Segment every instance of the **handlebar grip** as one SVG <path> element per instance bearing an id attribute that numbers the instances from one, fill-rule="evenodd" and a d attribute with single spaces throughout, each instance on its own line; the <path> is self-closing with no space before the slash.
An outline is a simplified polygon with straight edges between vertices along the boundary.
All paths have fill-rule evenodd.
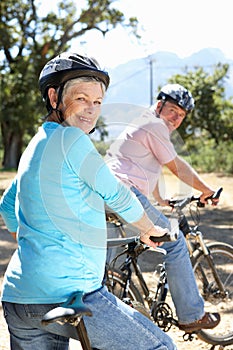
<path id="1" fill-rule="evenodd" d="M 223 190 L 222 186 L 221 188 L 218 189 L 211 198 L 214 199 L 218 199 L 219 198 L 221 193 Z"/>
<path id="2" fill-rule="evenodd" d="M 178 237 L 178 233 L 176 232 L 168 232 L 162 236 L 158 237 L 154 236 L 150 236 L 150 240 L 154 242 L 161 242 L 176 241 Z"/>
<path id="3" fill-rule="evenodd" d="M 219 198 L 221 193 L 223 189 L 222 187 L 218 189 L 213 195 L 206 198 L 205 197 L 206 200 L 213 199 L 218 199 Z"/>
<path id="4" fill-rule="evenodd" d="M 218 189 L 213 195 L 206 198 L 204 199 L 207 200 L 213 199 L 217 199 L 219 198 L 221 193 L 223 190 L 222 186 L 221 188 Z M 205 204 L 204 203 L 198 202 L 198 207 L 205 207 Z"/>

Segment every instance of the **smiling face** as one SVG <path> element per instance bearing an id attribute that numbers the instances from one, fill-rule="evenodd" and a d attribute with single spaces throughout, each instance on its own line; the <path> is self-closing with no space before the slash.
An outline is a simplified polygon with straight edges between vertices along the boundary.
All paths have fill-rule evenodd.
<path id="1" fill-rule="evenodd" d="M 159 114 L 161 119 L 163 119 L 168 126 L 170 130 L 174 130 L 178 128 L 180 126 L 186 115 L 186 113 L 182 108 L 175 104 L 169 101 L 165 101 L 165 104 L 163 101 L 159 101 L 156 108 L 156 112 Z"/>
<path id="2" fill-rule="evenodd" d="M 62 95 L 62 100 L 58 107 L 57 106 L 58 92 L 54 88 L 50 88 L 48 92 L 49 97 L 51 105 L 54 110 L 48 120 L 58 122 L 60 122 L 56 111 L 60 111 L 66 125 L 73 126 L 79 128 L 87 134 L 94 128 L 99 117 L 101 112 L 101 106 L 103 101 L 105 90 L 103 83 L 90 78 L 78 78 L 69 81 L 65 84 Z"/>
<path id="3" fill-rule="evenodd" d="M 104 95 L 104 91 L 100 82 L 75 82 L 65 87 L 63 94 L 61 111 L 62 111 L 65 121 L 68 125 L 80 128 L 83 131 L 88 134 L 95 126 L 99 116 L 101 112 L 101 107 Z"/>

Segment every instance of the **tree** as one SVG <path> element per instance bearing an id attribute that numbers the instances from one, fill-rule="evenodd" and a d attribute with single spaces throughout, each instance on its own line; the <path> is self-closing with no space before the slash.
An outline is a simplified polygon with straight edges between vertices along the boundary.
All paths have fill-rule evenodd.
<path id="1" fill-rule="evenodd" d="M 204 71 L 202 67 L 198 67 L 193 71 L 186 71 L 184 75 L 177 74 L 169 79 L 169 83 L 178 83 L 184 86 L 191 91 L 195 100 L 195 108 L 185 119 L 179 129 L 180 134 L 184 140 L 193 139 L 193 136 L 214 140 L 217 145 L 221 141 L 225 141 L 232 140 L 233 128 L 232 116 L 233 106 L 232 100 L 225 100 L 225 94 L 224 81 L 227 76 L 229 68 L 229 64 L 217 64 L 212 74 Z"/>
<path id="2" fill-rule="evenodd" d="M 71 40 L 83 36 L 87 31 L 98 30 L 104 35 L 118 25 L 122 25 L 137 37 L 137 18 L 125 19 L 124 14 L 112 6 L 113 0 L 86 0 L 86 8 L 80 9 L 78 14 L 75 5 L 72 1 L 64 0 L 57 4 L 56 12 L 51 11 L 45 17 L 41 18 L 39 12 L 40 3 L 35 0 L 1 0 L 0 43 L 0 51 L 3 56 L 1 64 L 1 93 L 0 100 L 1 104 L 0 119 L 3 148 L 4 152 L 2 165 L 6 168 L 17 168 L 24 144 L 24 137 L 28 134 L 33 134 L 38 123 L 38 118 L 44 109 L 38 89 L 38 79 L 39 73 L 46 62 L 59 53 L 69 48 Z"/>
<path id="3" fill-rule="evenodd" d="M 99 137 L 100 141 L 104 141 L 105 137 L 108 136 L 108 130 L 107 132 L 106 128 L 107 124 L 106 126 L 104 119 L 101 115 L 97 122 L 96 127 L 97 128 L 95 128 L 99 135 Z"/>
<path id="4" fill-rule="evenodd" d="M 224 81 L 227 76 L 229 66 L 226 64 L 219 64 L 214 67 L 212 72 L 207 73 L 201 67 L 197 67 L 192 71 L 185 71 L 185 75 L 174 75 L 169 80 L 170 83 L 178 83 L 189 89 L 192 93 L 195 100 L 195 109 L 186 117 L 176 133 L 172 136 L 176 145 L 180 146 L 180 149 L 176 148 L 195 168 L 205 172 L 222 172 L 232 174 L 233 169 L 232 164 L 232 160 L 233 144 L 232 140 L 233 130 L 233 106 L 232 99 L 226 100 L 225 95 Z"/>

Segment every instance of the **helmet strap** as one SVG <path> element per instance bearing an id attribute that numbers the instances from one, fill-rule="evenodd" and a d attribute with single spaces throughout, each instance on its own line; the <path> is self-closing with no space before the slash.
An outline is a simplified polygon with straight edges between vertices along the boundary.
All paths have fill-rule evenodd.
<path id="1" fill-rule="evenodd" d="M 57 121 L 62 124 L 65 120 L 63 114 L 63 113 L 59 108 L 59 106 L 61 102 L 62 98 L 62 94 L 64 86 L 64 84 L 61 84 L 57 90 L 57 98 L 56 105 L 55 109 L 51 104 L 48 96 L 47 95 L 47 100 L 46 104 L 48 112 L 46 116 L 45 115 L 44 120 L 48 119 L 51 115 L 51 114 L 55 112 L 56 113 Z"/>
<path id="2" fill-rule="evenodd" d="M 60 105 L 62 99 L 62 95 L 65 83 L 64 85 L 64 83 L 60 85 L 58 89 L 58 96 L 56 106 L 56 108 L 53 108 L 53 111 L 55 111 L 57 116 L 60 123 L 63 123 L 65 119 L 64 118 L 62 111 L 59 109 L 59 105 Z"/>
<path id="3" fill-rule="evenodd" d="M 53 109 L 54 113 L 55 112 L 59 122 L 62 124 L 65 120 L 63 114 L 61 110 L 57 108 Z"/>
<path id="4" fill-rule="evenodd" d="M 161 113 L 164 106 L 166 102 L 166 99 L 160 100 L 162 103 L 158 113 L 160 116 L 160 112 Z"/>

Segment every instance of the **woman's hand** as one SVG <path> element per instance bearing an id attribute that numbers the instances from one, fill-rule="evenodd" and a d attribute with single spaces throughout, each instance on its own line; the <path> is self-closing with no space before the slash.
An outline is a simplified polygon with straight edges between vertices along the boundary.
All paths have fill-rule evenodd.
<path id="1" fill-rule="evenodd" d="M 143 233 L 140 234 L 140 240 L 144 243 L 151 247 L 155 248 L 162 245 L 164 243 L 162 242 L 153 242 L 151 239 L 150 241 L 150 236 L 159 237 L 163 236 L 164 235 L 168 232 L 168 229 L 166 228 L 164 229 L 159 226 L 152 226 L 147 232 Z"/>

